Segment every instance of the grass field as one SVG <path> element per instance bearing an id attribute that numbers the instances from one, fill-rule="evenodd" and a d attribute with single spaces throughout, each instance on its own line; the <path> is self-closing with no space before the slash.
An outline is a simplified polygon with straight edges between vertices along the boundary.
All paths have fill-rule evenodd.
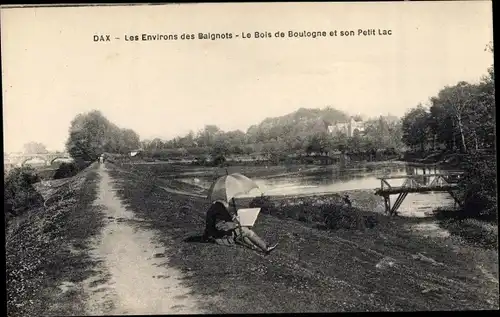
<path id="1" fill-rule="evenodd" d="M 372 228 L 327 230 L 319 228 L 316 223 L 299 221 L 285 215 L 280 217 L 262 213 L 254 230 L 269 242 L 280 241 L 280 246 L 271 256 L 264 257 L 250 250 L 234 247 L 227 247 L 196 242 L 203 229 L 206 199 L 172 193 L 162 188 L 171 184 L 170 176 L 192 169 L 165 165 L 109 165 L 110 173 L 114 180 L 118 195 L 134 213 L 144 220 L 139 226 L 155 229 L 159 232 L 157 240 L 170 249 L 168 264 L 177 268 L 186 274 L 185 284 L 193 288 L 195 292 L 211 300 L 207 308 L 213 313 L 238 313 L 380 311 L 498 309 L 498 250 L 484 249 L 469 244 L 453 235 L 448 237 L 426 237 L 410 228 L 428 219 L 389 218 L 364 210 L 356 210 L 363 216 L 376 216 L 378 223 Z M 242 171 L 250 177 L 261 176 L 262 168 Z M 294 171 L 276 167 L 268 174 Z M 318 205 L 311 204 L 308 208 L 319 209 Z"/>

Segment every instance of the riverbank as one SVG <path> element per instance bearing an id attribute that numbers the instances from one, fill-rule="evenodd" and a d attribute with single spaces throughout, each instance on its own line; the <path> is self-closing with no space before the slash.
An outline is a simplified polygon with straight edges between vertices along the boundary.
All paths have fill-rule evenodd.
<path id="1" fill-rule="evenodd" d="M 132 163 L 122 162 L 112 162 L 117 166 L 121 166 L 126 167 L 132 171 L 146 171 L 154 174 L 159 177 L 169 178 L 200 177 L 214 177 L 226 175 L 226 172 L 230 174 L 236 172 L 242 173 L 249 177 L 262 177 L 268 175 L 274 175 L 284 173 L 295 173 L 305 169 L 324 169 L 324 167 L 313 165 L 258 165 L 254 166 L 246 165 L 238 165 L 223 167 L 203 167 L 187 164 L 179 164 L 160 162 L 150 163 L 141 161 L 131 162 Z"/>
<path id="2" fill-rule="evenodd" d="M 384 161 L 375 161 L 371 162 L 367 161 L 353 162 L 349 162 L 342 168 L 337 164 L 326 165 L 308 164 L 274 164 L 270 162 L 265 162 L 257 165 L 239 164 L 237 162 L 228 166 L 218 167 L 202 166 L 185 163 L 185 164 L 165 162 L 160 161 L 156 162 L 150 162 L 138 159 L 133 161 L 109 161 L 118 166 L 131 166 L 131 168 L 146 169 L 157 172 L 163 176 L 171 176 L 175 177 L 190 176 L 196 176 L 203 177 L 219 175 L 220 176 L 225 175 L 227 170 L 228 173 L 239 172 L 251 177 L 279 176 L 282 173 L 295 173 L 308 170 L 334 170 L 341 169 L 345 171 L 356 170 L 368 170 L 378 168 L 393 166 L 403 166 L 408 163 L 396 160 Z"/>
<path id="3" fill-rule="evenodd" d="M 472 245 L 483 248 L 494 249 L 498 249 L 498 221 L 490 221 L 465 217 L 461 216 L 459 212 L 455 211 L 441 210 L 435 210 L 435 218 L 441 227 L 447 230 L 452 234 L 462 239 Z"/>
<path id="4" fill-rule="evenodd" d="M 407 166 L 415 167 L 415 164 L 399 161 L 385 161 L 383 162 L 359 163 L 352 163 L 341 170 L 338 165 L 325 166 L 303 165 L 279 166 L 275 165 L 265 166 L 234 166 L 226 168 L 192 166 L 183 164 L 176 165 L 168 164 L 145 165 L 137 164 L 119 164 L 127 169 L 136 171 L 138 173 L 151 173 L 155 179 L 165 187 L 171 188 L 180 193 L 184 192 L 193 194 L 197 196 L 207 196 L 207 183 L 219 176 L 235 172 L 243 173 L 251 178 L 274 182 L 274 179 L 287 178 L 314 177 L 324 175 L 331 177 L 345 177 L 350 174 L 354 175 L 371 174 L 375 176 L 397 169 L 403 169 Z M 336 193 L 342 196 L 346 194 L 350 196 L 354 206 L 360 209 L 372 211 L 379 213 L 385 213 L 385 208 L 381 198 L 373 194 L 373 189 L 349 190 L 337 189 Z M 425 199 L 415 196 L 416 201 L 406 199 L 406 208 L 415 209 L 407 212 L 402 205 L 401 215 L 408 217 L 428 217 L 433 214 L 431 208 L 425 212 L 420 209 L 425 207 Z M 274 194 L 270 191 L 265 193 L 272 201 L 311 196 L 329 196 L 332 192 L 321 193 L 311 190 L 312 193 L 291 195 L 292 194 Z M 433 201 L 428 203 L 436 204 L 435 208 L 446 207 L 446 203 L 442 205 Z M 422 165 L 416 164 L 422 168 L 429 167 L 429 165 Z M 334 186 L 327 190 L 335 190 Z M 372 186 L 379 186 L 375 182 Z M 455 234 L 458 230 L 452 230 Z M 431 165 L 431 169 L 436 168 Z"/>
<path id="5" fill-rule="evenodd" d="M 36 187 L 47 202 L 45 207 L 29 210 L 21 216 L 13 220 L 6 230 L 6 265 L 7 287 L 7 316 L 73 315 L 81 313 L 84 298 L 83 290 L 73 287 L 89 275 L 95 264 L 86 253 L 88 249 L 87 242 L 93 235 L 97 234 L 102 224 L 100 211 L 91 205 L 96 196 L 97 175 L 94 164 L 77 175 L 60 182 L 58 188 L 51 188 L 39 182 Z"/>
<path id="6" fill-rule="evenodd" d="M 456 195 L 463 198 L 460 210 L 448 211 L 444 208 L 435 209 L 435 215 L 441 227 L 474 245 L 489 248 L 498 248 L 498 219 L 496 169 L 496 152 L 491 148 L 477 151 L 473 150 L 467 154 L 439 151 L 425 155 L 419 154 L 426 157 L 424 159 L 408 158 L 409 161 L 420 161 L 427 164 L 432 162 L 436 167 L 440 168 L 460 170 L 465 172 L 465 176 L 460 182 Z"/>
<path id="7" fill-rule="evenodd" d="M 380 222 L 378 215 L 385 215 L 385 209 L 383 199 L 375 194 L 372 189 L 365 190 L 349 190 L 332 193 L 320 193 L 296 195 L 266 195 L 262 201 L 257 200 L 253 202 L 255 206 L 264 207 L 263 211 L 282 218 L 287 217 L 304 222 L 312 222 L 318 228 L 326 228 L 325 220 L 326 216 L 324 210 L 336 210 L 336 227 L 355 228 L 360 228 L 373 226 L 374 222 Z M 449 219 L 445 221 L 439 220 L 431 210 L 424 212 L 418 210 L 407 212 L 403 210 L 400 214 L 410 225 L 413 221 L 427 223 L 424 225 L 415 227 L 418 232 L 427 235 L 438 235 L 447 236 L 451 235 L 455 238 L 462 239 L 469 244 L 485 248 L 495 248 L 498 235 L 497 231 L 491 230 L 491 224 L 486 222 L 472 219 L 467 220 Z M 162 178 L 158 180 L 167 187 L 175 189 L 180 193 L 185 192 L 206 197 L 207 192 L 206 188 L 175 179 Z M 296 177 L 300 173 L 323 173 L 332 171 L 333 167 L 317 167 L 310 169 L 295 170 L 288 173 L 274 174 L 270 173 L 260 177 L 262 179 L 269 179 L 287 176 Z M 346 213 L 344 198 L 345 194 L 349 196 L 352 205 L 358 216 L 353 218 L 351 213 Z M 384 162 L 372 165 L 377 168 L 400 166 L 406 166 L 407 162 Z M 252 205 L 252 199 L 238 199 L 236 203 L 240 206 Z M 349 171 L 369 171 L 370 167 L 360 166 Z M 458 215 L 458 210 L 451 210 L 449 215 Z M 259 169 L 253 169 L 253 175 L 259 175 Z M 374 213 L 378 216 L 367 214 L 359 216 L 365 212 Z M 416 217 L 426 219 L 412 219 Z"/>
<path id="8" fill-rule="evenodd" d="M 364 211 L 385 215 L 385 207 L 381 197 L 374 195 L 373 189 L 361 189 L 359 190 L 344 190 L 333 193 L 329 192 L 322 193 L 318 192 L 298 194 L 265 194 L 265 202 L 263 206 L 265 213 L 270 207 L 274 214 L 282 216 L 287 215 L 296 220 L 314 219 L 314 223 L 318 226 L 324 226 L 325 216 L 322 206 L 331 205 L 331 209 L 340 210 L 346 206 L 343 200 L 344 195 L 348 195 L 354 209 L 360 213 Z M 218 168 L 194 168 L 187 166 L 160 165 L 153 168 L 142 166 L 122 164 L 121 166 L 139 174 L 144 173 L 154 174 L 151 180 L 176 193 L 195 197 L 207 195 L 207 182 L 197 184 L 195 179 L 206 177 L 211 174 L 214 179 L 218 173 L 224 175 L 226 170 Z M 313 166 L 295 166 L 291 167 L 275 166 L 267 167 L 233 167 L 228 173 L 239 172 L 254 178 L 265 179 L 272 179 L 282 177 L 299 177 L 308 175 L 336 173 L 336 166 L 323 167 Z M 407 163 L 401 162 L 378 162 L 377 164 L 352 166 L 344 171 L 348 173 L 368 173 L 373 170 L 379 170 L 404 167 Z M 401 216 L 408 218 L 417 217 L 422 217 L 435 221 L 431 209 L 425 212 L 420 210 L 422 201 L 425 206 L 425 199 L 419 198 L 420 200 L 414 202 L 410 201 L 408 207 L 415 209 L 411 211 L 401 210 Z M 366 216 L 355 220 L 351 219 L 345 224 L 339 226 L 370 226 L 373 220 L 373 216 Z M 470 225 L 462 231 L 456 224 L 451 232 L 455 235 L 468 236 L 469 241 L 482 232 L 477 232 L 475 236 L 471 236 Z M 437 230 L 447 230 L 447 223 L 437 222 L 431 226 Z M 252 199 L 237 199 L 237 205 L 242 206 L 247 206 L 251 204 Z M 339 218 L 349 219 L 349 213 Z M 185 181 L 191 177 L 192 181 Z M 342 223 L 337 217 L 337 222 Z M 441 228 L 437 227 L 439 223 Z"/>
<path id="9" fill-rule="evenodd" d="M 203 231 L 207 199 L 176 194 L 164 190 L 151 173 L 131 173 L 109 166 L 111 176 L 115 181 L 120 199 L 139 217 L 144 220 L 140 225 L 158 230 L 157 241 L 170 249 L 165 265 L 176 267 L 185 274 L 184 284 L 192 289 L 194 294 L 207 298 L 207 311 L 215 313 L 253 313 L 359 311 L 455 310 L 472 309 L 498 309 L 498 285 L 491 276 L 498 278 L 496 251 L 476 249 L 460 244 L 451 237 L 425 236 L 411 229 L 409 225 L 423 223 L 427 219 L 392 218 L 365 211 L 359 213 L 379 220 L 373 227 L 324 229 L 310 223 L 286 217 L 281 218 L 264 212 L 260 215 L 254 230 L 267 241 L 280 241 L 278 249 L 266 258 L 253 251 L 237 247 L 233 248 L 196 242 Z M 331 200 L 340 203 L 338 196 Z M 481 264 L 481 269 L 470 263 Z"/>
<path id="10" fill-rule="evenodd" d="M 375 195 L 372 189 L 364 190 L 348 190 L 335 193 L 321 193 L 294 195 L 277 194 L 275 195 L 265 195 L 266 199 L 282 206 L 307 205 L 324 205 L 333 202 L 342 206 L 344 205 L 343 197 L 348 194 L 354 207 L 361 210 L 370 210 L 381 214 L 385 212 L 381 198 Z M 207 197 L 208 192 L 207 188 L 202 187 L 179 180 L 176 177 L 170 178 L 171 174 L 158 173 L 158 169 L 143 169 L 139 171 L 134 168 L 129 166 L 130 173 L 137 175 L 144 173 L 151 173 L 152 181 L 160 185 L 174 190 L 180 193 L 185 192 L 188 197 L 191 194 Z M 283 167 L 276 166 L 269 169 L 245 169 L 242 171 L 240 167 L 228 173 L 236 172 L 243 173 L 252 177 L 271 178 L 281 176 L 293 176 L 299 173 L 323 172 L 327 168 L 310 167 L 308 168 L 297 166 L 288 169 L 289 172 L 283 173 L 277 175 L 272 173 L 282 172 Z M 252 202 L 252 198 L 243 199 L 239 197 L 237 204 L 248 205 Z M 127 168 L 127 165 L 114 165 L 124 172 Z M 184 169 L 180 173 L 185 177 L 188 172 Z M 197 171 L 201 173 L 212 173 L 213 172 Z M 204 177 L 200 174 L 193 174 L 199 177 Z"/>
<path id="11" fill-rule="evenodd" d="M 123 167 L 132 172 L 152 174 L 155 179 L 159 179 L 169 186 L 179 190 L 183 190 L 192 191 L 203 194 L 208 188 L 207 182 L 210 183 L 218 177 L 228 174 L 235 173 L 240 173 L 253 179 L 268 180 L 290 177 L 300 178 L 303 177 L 321 177 L 321 175 L 327 175 L 331 178 L 339 177 L 344 178 L 351 174 L 356 176 L 369 173 L 378 173 L 383 174 L 387 171 L 393 169 L 401 169 L 405 167 L 405 162 L 390 161 L 380 162 L 362 163 L 350 164 L 342 168 L 338 165 L 321 166 L 313 165 L 285 165 L 251 166 L 209 167 L 199 167 L 190 165 L 161 163 L 157 164 L 143 164 L 139 162 L 129 163 L 118 162 L 113 164 Z"/>

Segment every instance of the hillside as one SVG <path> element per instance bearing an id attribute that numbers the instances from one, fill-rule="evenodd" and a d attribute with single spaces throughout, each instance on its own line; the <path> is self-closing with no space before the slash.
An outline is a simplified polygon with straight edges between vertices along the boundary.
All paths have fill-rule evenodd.
<path id="1" fill-rule="evenodd" d="M 351 117 L 355 119 L 360 118 L 365 125 L 364 140 L 378 148 L 398 148 L 401 141 L 401 122 L 400 118 L 390 115 L 373 118 L 366 118 L 360 115 L 352 116 L 345 112 L 329 107 L 321 109 L 303 108 L 282 116 L 269 117 L 249 127 L 245 133 L 239 130 L 231 131 L 224 131 L 215 125 L 207 125 L 196 134 L 192 132 L 185 136 L 172 139 L 165 142 L 159 139 L 142 141 L 143 149 L 152 151 L 184 148 L 190 151 L 194 148 L 209 149 L 214 148 L 215 143 L 219 143 L 219 148 L 230 148 L 239 153 L 254 153 L 272 149 L 279 149 L 279 151 L 302 151 L 311 143 L 313 138 L 321 138 L 328 133 L 328 126 L 340 123 L 348 123 Z M 196 151 L 197 154 L 207 152 L 204 150 Z"/>
<path id="2" fill-rule="evenodd" d="M 301 108 L 294 112 L 278 117 L 266 118 L 261 123 L 252 126 L 247 130 L 247 134 L 250 138 L 254 137 L 258 140 L 261 134 L 269 135 L 272 138 L 283 137 L 284 135 L 305 136 L 309 135 L 315 132 L 321 132 L 321 130 L 326 129 L 327 125 L 339 122 L 347 122 L 351 115 L 329 107 L 323 109 L 315 109 Z"/>

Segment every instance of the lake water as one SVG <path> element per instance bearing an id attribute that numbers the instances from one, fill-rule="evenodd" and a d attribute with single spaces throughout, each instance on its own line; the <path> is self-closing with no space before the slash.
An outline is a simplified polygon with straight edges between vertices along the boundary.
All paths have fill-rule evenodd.
<path id="1" fill-rule="evenodd" d="M 448 172 L 431 167 L 425 168 L 399 164 L 391 167 L 353 169 L 341 171 L 333 169 L 327 171 L 304 173 L 300 175 L 294 174 L 268 178 L 252 178 L 259 186 L 261 192 L 267 195 L 307 195 L 312 194 L 362 190 L 374 190 L 380 187 L 381 182 L 377 177 L 387 176 L 422 175 L 421 182 L 426 183 L 432 181 L 433 177 L 424 177 L 424 171 L 426 175 Z M 402 215 L 419 217 L 423 217 L 431 211 L 439 207 L 444 207 L 449 208 L 454 206 L 454 201 L 448 193 L 432 192 L 434 193 L 413 193 L 408 195 L 398 211 Z M 209 188 L 211 184 L 212 180 L 208 178 L 197 177 L 193 175 L 192 177 L 181 179 L 182 181 L 205 188 Z M 403 185 L 404 179 L 392 179 L 388 181 L 391 186 L 398 186 Z M 384 211 L 383 202 L 377 208 L 379 213 Z M 391 204 L 396 200 L 397 195 L 391 195 Z M 251 196 L 260 194 L 258 193 L 251 193 Z"/>

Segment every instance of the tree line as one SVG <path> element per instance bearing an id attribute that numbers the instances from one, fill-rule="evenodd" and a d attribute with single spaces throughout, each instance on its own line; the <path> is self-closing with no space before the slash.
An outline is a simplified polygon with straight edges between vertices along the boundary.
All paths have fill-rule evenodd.
<path id="1" fill-rule="evenodd" d="M 495 219 L 497 212 L 497 195 L 495 145 L 495 100 L 494 69 L 492 65 L 478 83 L 459 82 L 455 85 L 445 87 L 435 96 L 431 98 L 428 106 L 418 105 L 409 111 L 402 119 L 403 141 L 409 147 L 423 156 L 431 152 L 455 154 L 458 159 L 458 167 L 465 171 L 465 177 L 459 184 L 460 190 L 464 204 L 462 210 L 464 216 L 483 217 L 489 219 Z"/>
<path id="2" fill-rule="evenodd" d="M 304 131 L 294 131 L 290 125 L 279 125 L 264 129 L 256 129 L 252 126 L 246 133 L 240 130 L 226 132 L 215 125 L 207 125 L 195 134 L 192 130 L 187 135 L 167 140 L 157 139 L 141 141 L 141 148 L 147 152 L 157 154 L 164 152 L 173 153 L 175 149 L 183 149 L 176 154 L 183 154 L 200 155 L 205 154 L 218 155 L 249 155 L 258 153 L 269 157 L 273 157 L 281 154 L 304 153 L 319 153 L 327 155 L 337 151 L 347 153 L 371 152 L 380 149 L 400 149 L 402 145 L 401 141 L 402 131 L 401 121 L 393 118 L 389 120 L 380 116 L 380 118 L 365 121 L 365 129 L 361 132 L 354 132 L 351 137 L 343 133 L 333 134 L 328 132 L 326 124 L 320 119 L 312 120 L 311 128 Z"/>
<path id="3" fill-rule="evenodd" d="M 259 125 L 250 127 L 246 133 L 240 130 L 226 132 L 215 125 L 207 125 L 195 134 L 192 130 L 187 135 L 167 140 L 155 139 L 141 141 L 138 134 L 132 130 L 119 127 L 105 118 L 101 112 L 96 110 L 77 115 L 71 122 L 66 147 L 69 154 L 77 161 L 95 161 L 102 153 L 126 154 L 135 149 L 143 149 L 145 156 L 160 159 L 169 159 L 173 157 L 185 156 L 206 161 L 209 155 L 213 157 L 213 161 L 224 162 L 229 155 L 261 155 L 273 162 L 278 163 L 286 158 L 288 154 L 316 154 L 329 155 L 335 152 L 351 154 L 361 159 L 374 158 L 380 149 L 396 149 L 401 147 L 401 120 L 393 117 L 382 117 L 365 121 L 363 131 L 354 131 L 353 135 L 348 136 L 343 133 L 331 134 L 323 117 L 345 119 L 345 116 L 335 109 L 301 109 L 294 113 L 276 118 L 268 118 Z"/>
<path id="4" fill-rule="evenodd" d="M 124 154 L 139 148 L 154 157 L 184 156 L 182 155 L 197 156 L 209 155 L 216 156 L 263 154 L 271 158 L 284 154 L 297 153 L 322 153 L 327 155 L 333 151 L 348 152 L 372 152 L 378 149 L 401 148 L 401 123 L 398 118 L 382 117 L 366 121 L 364 131 L 350 136 L 343 134 L 331 135 L 323 118 L 345 120 L 348 116 L 333 108 L 319 109 L 302 109 L 282 117 L 265 119 L 261 124 L 250 127 L 247 132 L 237 130 L 225 132 L 216 125 L 207 125 L 196 133 L 191 131 L 185 135 L 168 140 L 158 138 L 151 140 L 140 140 L 139 135 L 131 129 L 120 128 L 111 122 L 96 110 L 78 115 L 72 120 L 66 145 L 66 149 L 73 158 L 88 161 L 96 160 L 102 153 L 111 153 Z"/>
<path id="5" fill-rule="evenodd" d="M 426 107 L 420 104 L 406 113 L 402 120 L 403 142 L 415 151 L 422 152 L 439 149 L 465 154 L 484 149 L 493 149 L 495 144 L 495 99 L 494 70 L 492 65 L 485 76 L 477 83 L 470 83 L 462 81 L 452 86 L 447 86 L 440 90 L 438 94 L 430 99 L 429 105 Z"/>

